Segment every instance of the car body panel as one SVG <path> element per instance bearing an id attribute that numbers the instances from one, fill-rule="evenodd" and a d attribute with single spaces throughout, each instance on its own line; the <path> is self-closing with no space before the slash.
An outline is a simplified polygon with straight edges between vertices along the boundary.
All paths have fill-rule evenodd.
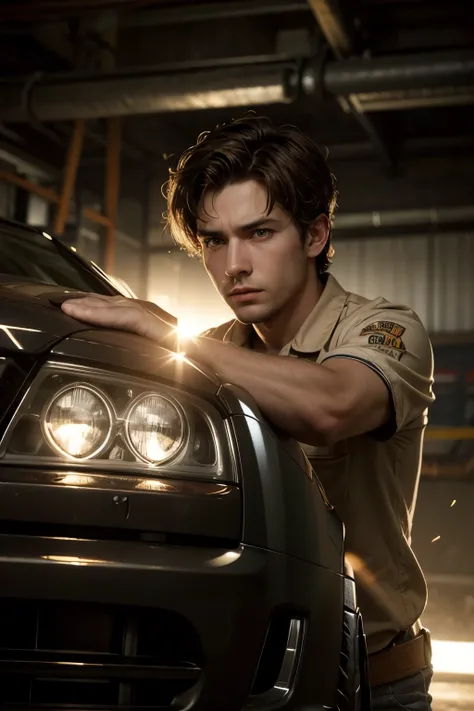
<path id="1" fill-rule="evenodd" d="M 138 373 L 142 376 L 154 378 L 214 396 L 218 392 L 221 382 L 213 373 L 187 359 L 180 358 L 174 350 L 161 347 L 151 341 L 136 335 L 122 332 L 93 329 L 89 329 L 65 339 L 55 345 L 51 350 L 51 359 L 73 360 L 80 363 L 123 370 Z"/>
<path id="2" fill-rule="evenodd" d="M 129 333 L 94 328 L 65 316 L 60 307 L 64 300 L 84 293 L 67 287 L 12 276 L 0 275 L 0 439 L 0 704 L 2 709 L 108 711 L 260 711 L 278 708 L 290 711 L 361 711 L 358 658 L 347 652 L 363 641 L 353 587 L 344 565 L 344 530 L 299 445 L 270 426 L 248 393 L 221 381 L 213 372 L 179 353 L 174 320 L 170 317 L 162 345 Z M 108 385 L 112 397 L 133 398 L 134 389 L 168 393 L 169 398 L 188 400 L 217 421 L 211 435 L 221 439 L 222 466 L 181 467 L 179 455 L 167 467 L 126 458 L 118 463 L 106 444 L 96 459 L 75 460 L 54 450 L 46 436 L 44 418 L 54 395 L 64 387 L 61 373 L 67 373 L 64 381 Z M 57 257 L 67 253 L 69 282 L 99 283 L 100 293 L 118 294 L 102 271 L 76 258 L 53 238 L 31 231 L 42 248 L 56 247 L 54 279 L 60 280 Z M 10 243 L 3 264 L 17 263 L 16 239 L 28 239 L 29 230 L 22 225 Z M 123 436 L 128 408 L 118 407 L 116 439 Z M 24 415 L 36 424 L 32 433 L 16 427 Z M 8 449 L 12 431 L 18 432 L 20 447 Z M 74 266 L 86 272 L 83 279 L 74 280 Z M 46 381 L 45 401 L 34 399 Z M 6 222 L 10 236 L 16 225 Z"/>
<path id="3" fill-rule="evenodd" d="M 1 485 L 0 514 L 4 530 L 8 527 L 7 522 L 13 523 L 16 531 L 61 532 L 65 535 L 71 530 L 98 538 L 125 537 L 149 540 L 154 533 L 157 541 L 174 535 L 203 537 L 210 540 L 219 539 L 236 542 L 241 540 L 241 493 L 238 487 L 219 483 L 144 476 L 108 475 L 86 472 L 50 471 L 0 466 L 0 481 Z"/>
<path id="4" fill-rule="evenodd" d="M 6 582 L 2 594 L 9 599 L 35 599 L 119 606 L 147 611 L 157 607 L 181 614 L 190 622 L 202 644 L 202 658 L 206 660 L 205 671 L 189 696 L 190 708 L 197 711 L 240 711 L 248 700 L 269 624 L 276 611 L 286 610 L 306 620 L 305 646 L 307 650 L 300 671 L 304 683 L 297 693 L 301 700 L 313 696 L 319 705 L 333 706 L 339 659 L 339 640 L 334 639 L 333 630 L 339 626 L 338 610 L 342 608 L 343 583 L 341 578 L 332 572 L 297 559 L 249 546 L 240 546 L 235 549 L 156 545 L 128 542 L 74 541 L 18 538 L 4 541 L 0 536 L 0 550 L 8 547 L 9 555 L 0 557 Z M 325 671 L 318 677 L 317 692 L 311 689 L 317 669 Z M 318 605 L 312 598 L 312 590 L 318 590 Z M 189 604 L 191 589 L 193 604 Z M 176 708 L 187 708 L 179 703 Z"/>
<path id="5" fill-rule="evenodd" d="M 48 349 L 58 341 L 78 331 L 87 329 L 86 325 L 82 324 L 66 315 L 56 306 L 51 303 L 53 298 L 68 297 L 72 294 L 62 287 L 55 287 L 51 285 L 34 285 L 11 281 L 6 282 L 0 279 L 0 349 L 9 349 L 20 350 L 27 354 L 39 353 Z"/>

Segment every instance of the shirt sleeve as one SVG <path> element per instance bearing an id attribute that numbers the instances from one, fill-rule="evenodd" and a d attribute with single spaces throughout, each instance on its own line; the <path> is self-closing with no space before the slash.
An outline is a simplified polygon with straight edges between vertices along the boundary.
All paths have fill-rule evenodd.
<path id="1" fill-rule="evenodd" d="M 198 335 L 199 338 L 207 338 L 220 341 L 224 340 L 225 336 L 232 324 L 232 322 L 227 322 L 214 327 L 212 327 L 203 332 Z"/>
<path id="2" fill-rule="evenodd" d="M 362 308 L 350 317 L 333 339 L 325 356 L 321 362 L 337 357 L 351 358 L 363 363 L 379 374 L 386 384 L 391 395 L 395 420 L 393 431 L 412 426 L 419 426 L 421 417 L 426 425 L 427 417 L 427 410 L 434 398 L 432 390 L 433 378 L 433 354 L 428 334 L 416 314 L 406 307 L 392 307 L 386 302 L 379 308 Z"/>

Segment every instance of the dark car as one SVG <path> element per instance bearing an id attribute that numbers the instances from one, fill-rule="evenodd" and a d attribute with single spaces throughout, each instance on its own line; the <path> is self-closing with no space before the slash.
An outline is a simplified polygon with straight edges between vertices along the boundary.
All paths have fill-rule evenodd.
<path id="1" fill-rule="evenodd" d="M 4 709 L 91 709 L 235 711 L 245 709 L 356 710 L 368 707 L 364 636 L 356 604 L 354 583 L 344 562 L 344 531 L 298 445 L 273 431 L 247 393 L 219 382 L 213 374 L 167 349 L 132 334 L 91 328 L 64 315 L 59 305 L 78 292 L 119 293 L 104 273 L 45 232 L 0 220 L 0 707 Z"/>

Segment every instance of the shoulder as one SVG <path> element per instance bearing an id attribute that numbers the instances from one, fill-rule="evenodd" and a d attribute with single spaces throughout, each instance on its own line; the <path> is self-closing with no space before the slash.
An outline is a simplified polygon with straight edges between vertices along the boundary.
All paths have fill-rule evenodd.
<path id="1" fill-rule="evenodd" d="M 405 363 L 410 360 L 424 371 L 429 371 L 432 367 L 432 349 L 429 336 L 421 320 L 415 311 L 408 306 L 401 303 L 391 302 L 381 297 L 370 300 L 355 294 L 349 294 L 345 312 L 338 325 L 331 344 L 331 349 L 339 349 L 349 344 L 356 344 L 360 347 L 365 347 L 375 352 L 383 353 Z"/>
<path id="2" fill-rule="evenodd" d="M 406 305 L 398 302 L 391 302 L 384 298 L 380 297 L 370 300 L 355 294 L 349 293 L 347 301 L 347 307 L 339 325 L 338 332 L 339 338 L 343 338 L 356 330 L 363 331 L 362 335 L 378 332 L 386 332 L 396 337 L 400 337 L 409 330 L 422 338 L 429 340 L 427 332 L 419 316 L 413 309 Z"/>
<path id="3" fill-rule="evenodd" d="M 346 308 L 333 335 L 323 360 L 339 357 L 352 359 L 363 363 L 380 375 L 388 387 L 393 405 L 397 430 L 405 426 L 412 425 L 422 417 L 426 420 L 426 410 L 433 401 L 432 385 L 433 381 L 433 353 L 429 336 L 420 318 L 411 308 L 403 304 L 390 302 L 383 298 L 369 300 L 349 293 L 346 303 Z"/>

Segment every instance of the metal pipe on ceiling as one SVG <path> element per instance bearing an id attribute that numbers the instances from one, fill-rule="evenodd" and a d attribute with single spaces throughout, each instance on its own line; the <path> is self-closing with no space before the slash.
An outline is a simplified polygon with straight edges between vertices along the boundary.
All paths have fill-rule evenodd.
<path id="1" fill-rule="evenodd" d="M 459 206 L 406 209 L 352 213 L 342 213 L 336 216 L 334 223 L 335 232 L 342 229 L 374 229 L 394 227 L 399 228 L 409 226 L 436 226 L 468 223 L 472 224 L 474 220 L 474 207 L 469 205 L 457 205 Z"/>
<path id="2" fill-rule="evenodd" d="M 330 95 L 339 96 L 364 93 L 369 98 L 372 92 L 401 91 L 425 91 L 438 87 L 474 87 L 474 50 L 364 59 L 335 60 L 318 69 L 308 66 L 301 71 L 297 61 L 271 61 L 248 57 L 244 60 L 224 60 L 214 69 L 206 63 L 177 65 L 134 69 L 110 74 L 56 75 L 42 76 L 29 81 L 7 80 L 0 82 L 0 122 L 20 122 L 30 120 L 53 121 L 172 112 L 290 102 L 301 91 L 306 94 L 318 96 L 325 92 Z"/>
<path id="3" fill-rule="evenodd" d="M 69 120 L 75 118 L 89 119 L 93 118 L 182 111 L 262 104 L 281 103 L 288 100 L 284 77 L 286 72 L 291 71 L 290 63 L 260 64 L 166 73 L 159 67 L 154 74 L 149 70 L 121 74 L 93 75 L 50 77 L 38 81 L 31 89 L 29 105 L 30 112 L 40 121 Z M 0 82 L 0 120 L 6 122 L 19 122 L 28 120 L 29 111 L 25 111 L 24 84 L 16 82 Z"/>
<path id="4" fill-rule="evenodd" d="M 371 93 L 358 95 L 359 102 L 364 112 L 375 112 L 399 110 L 406 110 L 416 108 L 434 108 L 440 106 L 465 106 L 474 103 L 474 91 L 472 86 L 453 86 L 439 88 L 421 89 Z"/>
<path id="5" fill-rule="evenodd" d="M 413 55 L 399 55 L 366 59 L 351 59 L 344 62 L 335 62 L 327 65 L 324 75 L 324 84 L 327 91 L 336 96 L 355 94 L 410 90 L 472 85 L 474 78 L 474 52 L 469 50 L 422 53 Z"/>

